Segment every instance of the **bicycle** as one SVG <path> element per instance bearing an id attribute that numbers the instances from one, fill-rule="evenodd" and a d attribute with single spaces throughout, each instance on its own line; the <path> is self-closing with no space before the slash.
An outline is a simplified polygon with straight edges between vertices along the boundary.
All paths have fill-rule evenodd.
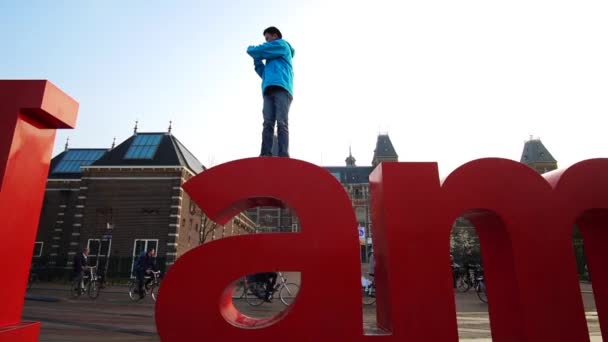
<path id="1" fill-rule="evenodd" d="M 160 275 L 161 271 L 152 271 L 150 275 L 146 274 L 144 277 L 144 286 L 143 288 L 144 292 L 144 296 L 140 298 L 139 294 L 137 281 L 129 281 L 129 287 L 128 292 L 131 300 L 136 301 L 144 298 L 147 294 L 151 294 L 153 301 L 156 301 L 158 297 L 158 290 L 160 286 Z"/>
<path id="2" fill-rule="evenodd" d="M 477 264 L 469 264 L 467 269 L 463 269 L 459 266 L 455 266 L 454 269 L 458 273 L 456 281 L 456 286 L 457 290 L 464 293 L 465 292 L 472 288 L 476 288 L 477 284 L 477 275 L 482 271 L 481 265 Z"/>
<path id="3" fill-rule="evenodd" d="M 82 277 L 76 277 L 72 283 L 71 288 L 71 294 L 73 298 L 78 298 L 84 293 L 88 293 L 88 295 L 91 299 L 95 299 L 98 297 L 99 293 L 98 278 L 96 272 L 96 266 L 88 266 L 85 268 L 89 271 L 84 273 Z"/>
<path id="4" fill-rule="evenodd" d="M 454 281 L 454 287 L 460 292 L 467 292 L 469 288 L 468 277 L 468 275 L 464 268 L 457 264 L 453 263 L 452 265 L 452 269 Z"/>
<path id="5" fill-rule="evenodd" d="M 373 278 L 370 280 L 364 277 L 362 277 L 362 300 L 364 305 L 371 305 L 375 303 L 376 302 L 375 291 L 376 291 L 375 286 L 375 279 Z M 370 274 L 371 277 L 373 277 L 373 274 Z"/>
<path id="6" fill-rule="evenodd" d="M 245 292 L 244 290 L 245 301 L 252 306 L 259 306 L 266 300 L 267 286 L 266 281 L 250 281 L 247 276 L 243 278 Z M 274 298 L 275 293 L 279 293 L 279 298 L 284 305 L 287 306 L 291 305 L 297 296 L 300 287 L 294 283 L 288 283 L 286 279 L 281 272 L 278 272 L 279 281 L 271 291 L 269 300 Z"/>

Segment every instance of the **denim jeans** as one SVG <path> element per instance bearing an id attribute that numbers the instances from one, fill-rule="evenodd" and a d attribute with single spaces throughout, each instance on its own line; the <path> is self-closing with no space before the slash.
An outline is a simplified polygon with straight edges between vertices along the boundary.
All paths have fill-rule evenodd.
<path id="1" fill-rule="evenodd" d="M 278 149 L 278 156 L 283 157 L 289 157 L 289 142 L 288 115 L 289 109 L 292 101 L 292 97 L 289 92 L 281 88 L 276 88 L 269 91 L 264 95 L 263 114 L 263 128 L 262 137 L 261 156 L 271 156 L 275 122 L 277 123 Z"/>

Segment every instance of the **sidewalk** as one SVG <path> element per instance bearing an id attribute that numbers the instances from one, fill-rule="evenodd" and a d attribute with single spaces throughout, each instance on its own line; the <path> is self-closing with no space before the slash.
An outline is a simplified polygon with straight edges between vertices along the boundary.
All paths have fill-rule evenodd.
<path id="1" fill-rule="evenodd" d="M 78 298 L 71 298 L 68 283 L 36 283 L 28 292 L 23 319 L 43 322 L 41 341 L 84 341 L 111 340 L 158 341 L 154 319 L 154 303 L 150 297 L 142 301 L 133 301 L 129 298 L 126 285 L 110 286 L 100 291 L 100 295 L 95 301 L 85 296 Z M 491 332 L 487 304 L 482 303 L 474 292 L 461 293 L 454 292 L 455 297 L 460 341 L 477 342 L 490 342 Z M 272 304 L 255 307 L 248 305 L 244 299 L 234 301 L 237 308 L 251 316 L 260 318 L 275 315 L 285 308 L 278 300 Z M 592 295 L 583 293 L 587 321 L 592 342 L 601 342 L 599 322 Z M 363 306 L 363 314 L 364 329 L 369 334 L 377 333 L 375 306 Z M 580 283 L 583 291 L 590 290 L 590 283 Z M 289 280 L 298 280 L 296 276 L 289 275 Z M 57 302 L 49 302 L 49 298 L 56 298 Z M 74 339 L 76 335 L 80 339 Z"/>

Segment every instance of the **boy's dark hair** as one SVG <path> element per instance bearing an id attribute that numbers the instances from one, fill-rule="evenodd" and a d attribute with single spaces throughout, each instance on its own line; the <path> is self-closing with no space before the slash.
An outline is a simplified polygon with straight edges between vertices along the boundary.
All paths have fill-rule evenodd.
<path id="1" fill-rule="evenodd" d="M 267 33 L 271 34 L 276 35 L 280 38 L 278 39 L 282 39 L 282 35 L 279 29 L 273 26 L 266 28 L 263 33 L 263 35 L 266 35 Z"/>

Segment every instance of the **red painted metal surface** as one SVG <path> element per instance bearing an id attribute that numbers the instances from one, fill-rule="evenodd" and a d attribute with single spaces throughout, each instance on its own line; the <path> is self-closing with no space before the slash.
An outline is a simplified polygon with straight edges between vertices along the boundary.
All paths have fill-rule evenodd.
<path id="1" fill-rule="evenodd" d="M 254 158 L 231 162 L 212 168 L 189 181 L 184 187 L 200 207 L 214 220 L 222 224 L 244 209 L 279 200 L 295 211 L 301 222 L 301 233 L 246 235 L 215 241 L 193 249 L 178 259 L 163 280 L 156 309 L 156 319 L 158 331 L 163 341 L 225 340 L 236 341 L 245 338 L 249 341 L 287 340 L 292 341 L 352 340 L 348 337 L 362 335 L 362 304 L 360 298 L 360 267 L 357 225 L 349 199 L 336 178 L 317 166 L 302 161 L 280 158 Z M 229 284 L 245 275 L 269 270 L 296 271 L 302 272 L 302 287 L 296 302 L 280 316 L 269 319 L 255 319 L 242 315 L 232 304 Z M 330 276 L 332 288 L 340 289 L 340 296 L 327 289 Z"/>
<path id="2" fill-rule="evenodd" d="M 3 221 L 0 230 L 0 260 L 3 260 L 2 273 L 9 275 L 4 277 L 0 289 L 0 341 L 37 341 L 39 323 L 20 323 L 27 280 L 39 219 L 56 129 L 74 127 L 78 108 L 78 104 L 50 82 L 42 80 L 23 81 L 19 80 L 12 81 L 0 80 L 0 212 Z"/>
<path id="3" fill-rule="evenodd" d="M 21 342 L 25 341 L 29 342 L 34 341 L 38 341 L 38 339 L 40 328 L 40 324 L 36 322 L 27 322 L 14 325 L 4 326 L 6 327 L 0 327 L 0 342 Z"/>
<path id="4" fill-rule="evenodd" d="M 580 162 L 565 170 L 551 174 L 547 178 L 562 198 L 567 199 L 568 204 L 563 212 L 557 212 L 565 222 L 575 221 L 584 239 L 586 257 L 592 280 L 593 291 L 603 340 L 608 342 L 608 266 L 608 209 L 608 159 L 596 159 Z"/>
<path id="5" fill-rule="evenodd" d="M 579 286 L 572 241 L 573 225 L 584 211 L 593 208 L 608 208 L 608 159 L 580 162 L 566 170 L 547 175 L 548 182 L 530 168 L 517 162 L 501 159 L 482 159 L 465 164 L 451 174 L 443 183 L 439 182 L 436 163 L 384 163 L 371 174 L 375 243 L 386 244 L 375 247 L 378 264 L 376 274 L 378 285 L 378 308 L 379 324 L 406 338 L 445 341 L 456 341 L 456 324 L 449 266 L 449 236 L 452 224 L 457 217 L 463 215 L 473 223 L 479 234 L 486 279 L 490 319 L 493 341 L 589 341 Z M 406 282 L 412 273 L 425 282 Z M 604 215 L 597 218 L 605 228 L 608 221 Z M 606 248 L 596 259 L 606 258 Z M 604 305 L 598 301 L 598 312 L 602 312 Z M 606 239 L 598 239 L 593 242 L 606 244 Z M 424 263 L 419 262 L 421 254 L 425 256 Z M 592 274 L 595 288 L 597 278 Z M 406 274 L 397 269 L 408 269 Z M 574 196 L 579 191 L 585 195 Z"/>
<path id="6" fill-rule="evenodd" d="M 355 220 L 349 199 L 339 183 L 323 169 L 298 160 L 279 158 L 257 158 L 235 161 L 215 167 L 191 179 L 184 188 L 211 218 L 222 223 L 246 208 L 268 203 L 268 199 L 283 201 L 297 213 L 301 222 L 301 233 L 248 235 L 219 240 L 195 248 L 176 261 L 163 282 L 156 310 L 157 327 L 163 341 L 219 340 L 360 341 L 370 339 L 397 341 L 458 341 L 458 336 L 449 255 L 449 238 L 452 225 L 457 217 L 464 216 L 473 222 L 479 232 L 486 274 L 493 341 L 589 341 L 578 283 L 572 243 L 573 223 L 580 225 L 585 239 L 603 337 L 608 339 L 606 320 L 608 281 L 605 265 L 608 260 L 608 165 L 608 159 L 588 160 L 542 177 L 526 166 L 510 160 L 484 159 L 468 163 L 453 172 L 442 184 L 439 180 L 436 163 L 383 163 L 371 174 L 374 243 L 376 266 L 378 323 L 388 335 L 368 336 L 363 335 L 359 281 L 359 250 Z M 228 285 L 243 275 L 268 270 L 302 271 L 302 287 L 297 301 L 279 316 L 268 319 L 247 318 L 232 305 Z M 326 289 L 328 278 L 340 295 Z"/>

